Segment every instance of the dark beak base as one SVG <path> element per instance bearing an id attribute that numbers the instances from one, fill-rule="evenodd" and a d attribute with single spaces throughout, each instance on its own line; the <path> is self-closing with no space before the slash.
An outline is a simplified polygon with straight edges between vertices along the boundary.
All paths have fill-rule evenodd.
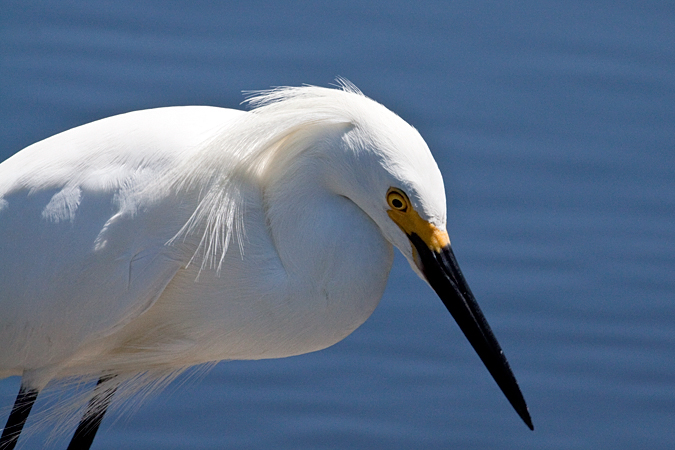
<path id="1" fill-rule="evenodd" d="M 510 403 L 528 427 L 533 430 L 533 426 L 526 403 L 515 378 L 502 350 L 468 286 L 460 270 L 452 249 L 449 245 L 443 248 L 438 252 L 431 250 L 423 240 L 415 234 L 410 234 L 409 239 L 417 251 L 422 265 L 421 269 L 429 283 L 441 299 L 480 358 Z"/>

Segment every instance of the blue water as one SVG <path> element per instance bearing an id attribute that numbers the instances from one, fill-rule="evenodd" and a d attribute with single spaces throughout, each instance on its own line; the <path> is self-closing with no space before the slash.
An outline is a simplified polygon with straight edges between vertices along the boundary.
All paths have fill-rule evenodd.
<path id="1" fill-rule="evenodd" d="M 675 7 L 671 1 L 481 1 L 342 2 L 200 1 L 3 0 L 0 10 L 0 154 L 1 160 L 31 143 L 68 128 L 116 113 L 165 105 L 198 104 L 238 107 L 242 90 L 307 83 L 328 86 L 340 74 L 411 122 L 426 138 L 445 176 L 449 207 L 449 230 L 460 264 L 511 363 L 530 407 L 536 430 L 531 433 L 518 419 L 433 292 L 415 277 L 401 257 L 396 260 L 385 297 L 371 319 L 343 342 L 322 352 L 283 360 L 221 363 L 205 375 L 183 379 L 130 413 L 105 418 L 93 449 L 437 449 L 670 449 L 675 445 Z M 18 388 L 17 378 L 0 381 L 0 404 L 10 406 Z M 42 448 L 48 432 L 37 432 L 23 441 L 23 449 Z M 55 441 L 50 448 L 65 448 L 66 441 Z"/>

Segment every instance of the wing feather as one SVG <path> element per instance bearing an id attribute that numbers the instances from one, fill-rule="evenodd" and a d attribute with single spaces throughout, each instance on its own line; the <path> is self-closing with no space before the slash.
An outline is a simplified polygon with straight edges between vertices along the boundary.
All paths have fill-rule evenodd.
<path id="1" fill-rule="evenodd" d="M 0 373 L 8 373 L 63 363 L 84 345 L 113 332 L 148 310 L 193 254 L 185 243 L 166 244 L 187 221 L 198 203 L 197 194 L 153 189 L 158 180 L 188 159 L 225 124 L 244 113 L 237 111 L 206 107 L 178 107 L 135 112 L 106 119 L 73 129 L 32 145 L 0 164 L 0 343 Z"/>

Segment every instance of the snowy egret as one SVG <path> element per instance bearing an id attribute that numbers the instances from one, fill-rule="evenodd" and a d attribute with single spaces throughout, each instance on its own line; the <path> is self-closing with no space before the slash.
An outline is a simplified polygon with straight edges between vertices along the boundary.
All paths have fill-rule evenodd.
<path id="1" fill-rule="evenodd" d="M 202 106 L 172 107 L 126 113 L 74 128 L 27 147 L 0 164 L 0 378 L 21 375 L 21 388 L 0 442 L 0 448 L 13 449 L 37 395 L 52 380 L 73 377 L 99 379 L 69 448 L 89 448 L 113 394 L 131 374 L 146 373 L 145 381 L 199 364 L 224 360 L 278 358 L 324 349 L 348 336 L 370 316 L 383 294 L 396 246 L 407 259 L 413 270 L 435 290 L 520 417 L 532 428 L 528 410 L 512 371 L 457 265 L 446 230 L 446 204 L 442 176 L 425 142 L 413 127 L 345 81 L 336 89 L 309 86 L 261 91 L 247 101 L 253 108 L 250 112 Z"/>

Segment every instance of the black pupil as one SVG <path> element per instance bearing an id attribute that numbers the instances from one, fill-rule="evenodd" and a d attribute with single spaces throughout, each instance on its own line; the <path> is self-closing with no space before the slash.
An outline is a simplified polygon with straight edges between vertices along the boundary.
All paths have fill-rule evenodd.
<path id="1" fill-rule="evenodd" d="M 397 209 L 399 209 L 404 206 L 403 205 L 402 201 L 399 199 L 393 199 L 392 202 L 393 207 Z"/>

